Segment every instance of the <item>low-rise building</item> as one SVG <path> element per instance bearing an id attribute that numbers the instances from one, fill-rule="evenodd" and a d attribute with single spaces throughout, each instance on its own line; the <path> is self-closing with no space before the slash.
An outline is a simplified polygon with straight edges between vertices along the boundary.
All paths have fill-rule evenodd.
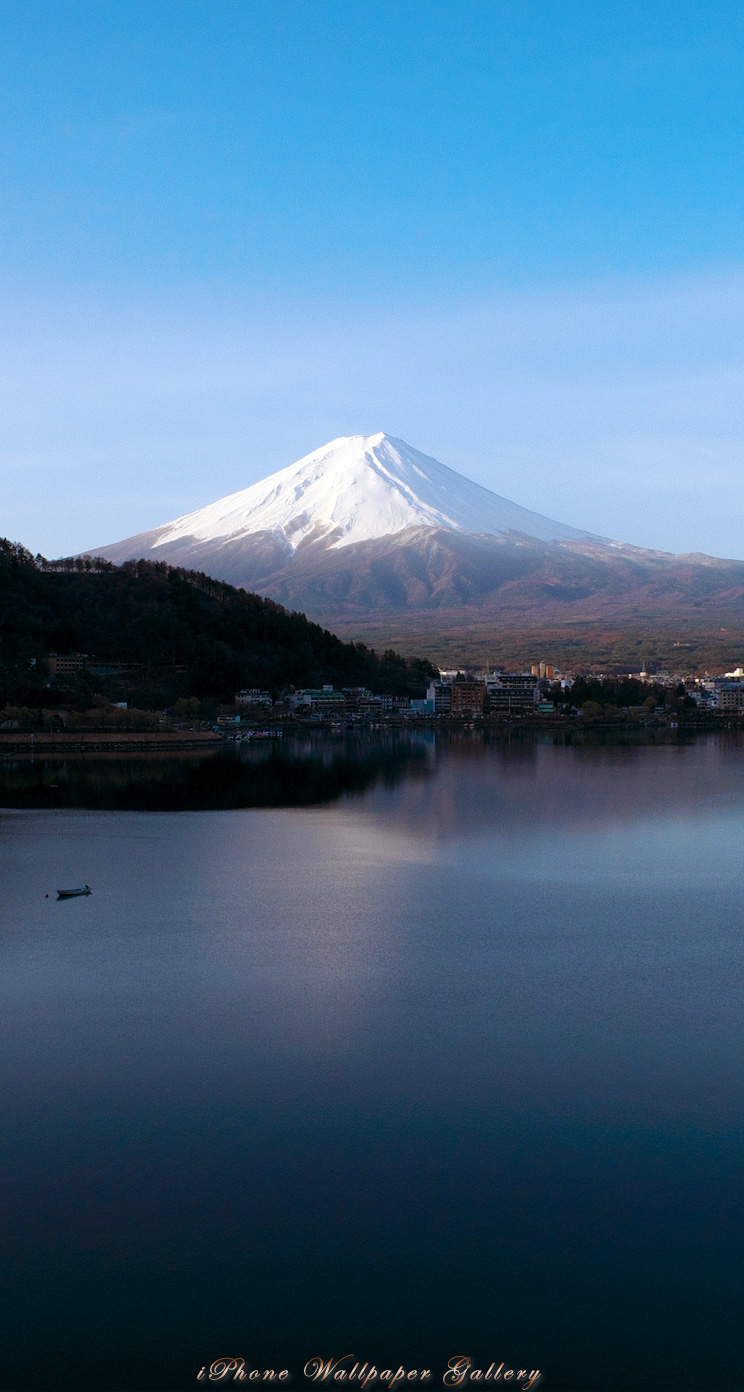
<path id="1" fill-rule="evenodd" d="M 479 715 L 483 713 L 486 691 L 485 684 L 480 681 L 457 679 L 451 684 L 451 714 L 456 715 L 462 714 Z"/>
<path id="2" fill-rule="evenodd" d="M 55 652 L 49 652 L 47 659 L 50 676 L 75 676 L 85 671 L 95 676 L 112 676 L 133 674 L 141 670 L 142 663 L 113 658 L 104 660 L 85 653 L 59 654 Z"/>
<path id="3" fill-rule="evenodd" d="M 309 709 L 312 714 L 337 716 L 343 715 L 345 708 L 345 697 L 343 691 L 336 691 L 330 684 L 321 688 L 301 690 L 295 693 L 294 704 L 298 709 L 305 708 Z"/>
<path id="4" fill-rule="evenodd" d="M 63 655 L 55 652 L 50 652 L 47 658 L 50 676 L 67 676 L 76 675 L 89 668 L 90 663 L 94 660 L 89 654 L 77 653 Z"/>
<path id="5" fill-rule="evenodd" d="M 261 707 L 271 706 L 272 702 L 272 698 L 270 693 L 266 691 L 258 689 L 245 689 L 235 693 L 235 704 L 239 705 Z"/>
<path id="6" fill-rule="evenodd" d="M 346 714 L 351 714 L 358 713 L 361 705 L 370 698 L 372 693 L 366 687 L 345 687 L 342 692 L 344 699 L 344 706 Z"/>
<path id="7" fill-rule="evenodd" d="M 744 710 L 744 682 L 728 682 L 720 688 L 718 694 L 718 709 L 724 711 L 739 711 Z"/>

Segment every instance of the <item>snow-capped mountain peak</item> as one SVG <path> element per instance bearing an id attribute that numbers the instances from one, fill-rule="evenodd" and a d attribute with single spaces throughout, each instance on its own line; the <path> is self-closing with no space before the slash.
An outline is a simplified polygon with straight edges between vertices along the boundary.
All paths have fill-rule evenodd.
<path id="1" fill-rule="evenodd" d="M 452 653 L 449 643 L 461 623 L 469 651 L 478 629 L 472 613 L 481 611 L 490 654 L 492 636 L 500 630 L 573 622 L 638 626 L 638 616 L 654 611 L 699 623 L 699 601 L 709 605 L 715 592 L 722 617 L 741 607 L 742 569 L 740 563 L 703 557 L 677 557 L 616 543 L 555 521 L 511 502 L 383 432 L 337 438 L 258 483 L 152 530 L 88 552 L 120 564 L 139 557 L 160 561 L 267 596 L 357 640 L 374 637 L 385 646 L 396 646 L 409 633 L 414 650 Z"/>
<path id="2" fill-rule="evenodd" d="M 521 533 L 543 541 L 588 539 L 590 534 L 553 521 L 502 498 L 397 439 L 382 433 L 339 437 L 260 482 L 158 528 L 150 543 L 151 552 L 190 539 L 197 543 L 233 542 L 252 533 L 269 532 L 292 554 L 303 542 L 322 541 L 329 550 L 394 534 L 416 526 L 492 535 Z"/>

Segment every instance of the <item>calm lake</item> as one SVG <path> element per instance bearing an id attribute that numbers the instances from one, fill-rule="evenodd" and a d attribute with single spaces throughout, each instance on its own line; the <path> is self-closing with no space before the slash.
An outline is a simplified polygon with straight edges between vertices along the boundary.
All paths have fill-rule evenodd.
<path id="1" fill-rule="evenodd" d="M 0 772 L 0 899 L 2 907 L 2 1138 L 4 1318 L 0 1386 L 13 1392 L 182 1392 L 218 1357 L 245 1357 L 247 1367 L 291 1370 L 290 1387 L 310 1387 L 302 1368 L 314 1354 L 431 1371 L 435 1388 L 451 1356 L 471 1355 L 474 1369 L 541 1370 L 546 1392 L 693 1392 L 744 1387 L 741 1357 L 744 1262 L 744 742 L 733 733 L 695 739 L 497 737 L 462 734 L 291 739 L 205 758 L 6 762 Z M 57 903 L 56 888 L 88 882 L 92 897 Z"/>

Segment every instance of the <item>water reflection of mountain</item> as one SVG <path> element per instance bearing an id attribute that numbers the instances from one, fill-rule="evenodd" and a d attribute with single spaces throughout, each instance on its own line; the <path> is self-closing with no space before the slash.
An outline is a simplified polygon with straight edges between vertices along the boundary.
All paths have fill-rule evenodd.
<path id="1" fill-rule="evenodd" d="M 234 808 L 310 806 L 330 803 L 345 795 L 361 795 L 378 783 L 391 787 L 415 770 L 424 771 L 427 765 L 426 745 L 419 741 L 387 739 L 326 740 L 312 737 L 223 750 L 206 756 L 78 758 L 33 760 L 17 758 L 0 763 L 0 806 L 19 809 L 82 808 L 93 810 L 225 810 Z"/>
<path id="2" fill-rule="evenodd" d="M 397 826 L 407 836 L 442 839 L 472 835 L 496 823 L 507 836 L 520 830 L 636 820 L 675 810 L 681 816 L 707 805 L 744 800 L 744 740 L 735 732 L 681 738 L 669 731 L 589 731 L 571 736 L 526 732 L 473 730 L 355 732 L 336 738 L 317 733 L 225 749 L 208 755 L 93 757 L 32 760 L 20 757 L 0 763 L 0 806 L 21 809 L 71 808 L 163 811 L 323 805 L 349 795 L 371 794 L 391 831 Z"/>
<path id="3" fill-rule="evenodd" d="M 476 729 L 436 738 L 436 777 L 417 785 L 407 781 L 387 812 L 390 832 L 397 829 L 422 840 L 443 841 L 477 836 L 481 830 L 516 839 L 539 831 L 581 829 L 674 817 L 699 817 L 701 813 L 744 804 L 744 738 L 734 731 L 693 736 L 667 730 L 625 731 L 585 731 L 567 737 L 562 734 L 521 732 L 500 736 Z"/>

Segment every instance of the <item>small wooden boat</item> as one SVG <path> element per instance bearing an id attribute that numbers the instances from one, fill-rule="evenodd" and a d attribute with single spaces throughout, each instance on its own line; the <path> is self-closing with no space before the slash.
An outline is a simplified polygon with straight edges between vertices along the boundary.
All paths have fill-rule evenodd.
<path id="1" fill-rule="evenodd" d="M 58 889 L 58 899 L 68 899 L 74 897 L 86 896 L 92 893 L 91 888 L 87 885 L 82 887 L 64 890 Z"/>

